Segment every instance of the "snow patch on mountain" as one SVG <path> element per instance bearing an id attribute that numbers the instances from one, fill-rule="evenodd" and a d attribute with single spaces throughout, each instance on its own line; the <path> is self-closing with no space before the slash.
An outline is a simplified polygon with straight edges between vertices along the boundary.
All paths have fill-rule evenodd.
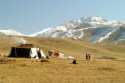
<path id="1" fill-rule="evenodd" d="M 6 35 L 9 36 L 23 36 L 23 34 L 21 34 L 21 33 L 16 31 L 12 29 L 8 29 L 6 30 L 0 30 L 0 34 Z"/>
<path id="2" fill-rule="evenodd" d="M 96 43 L 97 42 L 99 43 L 104 41 L 105 40 L 112 37 L 109 36 L 113 36 L 114 39 L 119 39 L 114 37 L 119 37 L 123 39 L 124 39 L 125 36 L 124 31 L 118 30 L 117 29 L 122 26 L 125 27 L 125 22 L 122 22 L 114 20 L 110 21 L 100 17 L 95 16 L 93 17 L 83 17 L 80 19 L 76 20 L 72 20 L 68 22 L 66 22 L 62 25 L 50 28 L 48 28 L 32 35 L 29 36 L 35 37 L 33 36 L 38 37 L 45 37 L 60 38 L 68 38 L 77 39 L 75 40 L 80 39 L 86 39 L 85 36 L 86 34 L 90 34 L 89 40 L 92 42 Z"/>
<path id="3" fill-rule="evenodd" d="M 49 28 L 45 29 L 39 32 L 29 35 L 27 36 L 32 37 L 34 37 L 39 35 L 43 35 L 41 34 L 48 32 L 49 30 L 50 32 L 52 28 Z"/>
<path id="4" fill-rule="evenodd" d="M 105 36 L 101 37 L 98 41 L 98 43 L 105 41 L 104 40 L 109 38 L 110 36 L 111 34 L 112 36 L 112 33 L 116 32 L 118 28 L 114 28 L 111 32 L 107 33 Z"/>

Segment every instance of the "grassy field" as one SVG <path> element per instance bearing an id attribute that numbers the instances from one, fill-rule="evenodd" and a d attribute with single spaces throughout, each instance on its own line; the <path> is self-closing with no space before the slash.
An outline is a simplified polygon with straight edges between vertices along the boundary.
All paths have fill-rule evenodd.
<path id="1" fill-rule="evenodd" d="M 78 64 L 71 64 L 72 61 L 68 60 L 52 59 L 49 60 L 49 62 L 32 62 L 31 60 L 27 59 L 18 59 L 9 62 L 5 64 L 0 64 L 0 83 L 77 83 L 75 82 L 80 83 L 124 83 L 125 81 L 125 61 L 121 61 L 103 60 L 94 60 L 89 62 L 80 60 L 77 61 Z"/>
<path id="2" fill-rule="evenodd" d="M 46 54 L 48 50 L 53 48 L 57 48 L 67 56 L 70 55 L 76 57 L 77 61 L 78 64 L 71 64 L 73 60 L 64 60 L 56 58 L 52 58 L 47 61 L 49 62 L 43 62 L 31 61 L 30 59 L 20 58 L 8 58 L 11 60 L 5 63 L 1 64 L 0 65 L 0 83 L 124 83 L 125 81 L 125 47 L 123 46 L 119 46 L 107 45 L 109 46 L 101 45 L 97 44 L 95 45 L 82 41 L 78 41 L 66 39 L 64 40 L 59 39 L 33 38 L 24 38 L 28 41 L 38 47 L 42 48 Z M 12 38 L 0 38 L 1 42 L 0 43 L 0 50 L 3 55 L 7 56 L 10 52 L 10 48 L 15 45 L 15 43 Z M 90 61 L 85 61 L 84 54 L 86 51 L 92 54 L 93 56 L 92 60 Z"/>

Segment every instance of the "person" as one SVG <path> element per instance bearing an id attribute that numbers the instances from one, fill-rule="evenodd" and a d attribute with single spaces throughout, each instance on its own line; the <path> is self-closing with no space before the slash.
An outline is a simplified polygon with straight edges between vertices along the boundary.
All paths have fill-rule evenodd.
<path id="1" fill-rule="evenodd" d="M 91 55 L 89 53 L 88 55 L 88 60 L 90 60 L 91 59 Z"/>
<path id="2" fill-rule="evenodd" d="M 74 59 L 72 63 L 73 64 L 77 64 L 76 61 L 76 59 Z"/>
<path id="3" fill-rule="evenodd" d="M 86 60 L 90 60 L 91 58 L 91 54 L 90 54 L 86 52 Z"/>
<path id="4" fill-rule="evenodd" d="M 42 59 L 40 49 L 37 50 L 37 54 L 40 60 L 41 57 Z"/>
<path id="5" fill-rule="evenodd" d="M 87 51 L 85 55 L 86 58 L 84 59 L 88 60 L 88 56 Z"/>

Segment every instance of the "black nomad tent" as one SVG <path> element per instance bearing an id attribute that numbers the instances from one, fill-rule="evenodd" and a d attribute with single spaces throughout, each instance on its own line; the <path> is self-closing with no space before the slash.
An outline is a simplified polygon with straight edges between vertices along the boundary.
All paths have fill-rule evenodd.
<path id="1" fill-rule="evenodd" d="M 26 48 L 22 47 L 24 48 L 20 47 L 13 47 L 12 46 L 11 51 L 9 55 L 9 57 L 23 57 L 27 58 L 30 57 L 30 52 L 31 48 Z"/>
<path id="2" fill-rule="evenodd" d="M 19 57 L 30 58 L 28 57 L 39 59 L 40 58 L 44 58 L 42 59 L 46 58 L 45 54 L 43 52 L 40 48 L 36 48 L 31 44 L 23 44 L 16 47 L 12 47 L 11 49 L 11 53 L 10 51 L 9 57 Z"/>
<path id="3" fill-rule="evenodd" d="M 27 58 L 30 57 L 30 53 L 31 49 L 33 46 L 32 44 L 22 44 L 16 47 L 12 47 L 11 49 L 11 53 L 10 51 L 9 57 L 23 57 Z"/>

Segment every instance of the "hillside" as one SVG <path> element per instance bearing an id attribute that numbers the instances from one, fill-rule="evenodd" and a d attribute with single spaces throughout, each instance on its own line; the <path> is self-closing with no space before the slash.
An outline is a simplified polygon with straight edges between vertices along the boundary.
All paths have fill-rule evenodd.
<path id="1" fill-rule="evenodd" d="M 125 55 L 125 46 L 121 45 L 123 46 L 118 45 L 116 46 L 117 45 L 107 44 L 109 45 L 101 44 L 92 44 L 85 41 L 77 40 L 67 39 L 45 38 L 39 38 L 25 37 L 21 38 L 23 37 L 8 37 L 4 36 L 0 38 L 0 46 L 1 44 L 0 49 L 0 51 L 4 51 L 2 52 L 6 54 L 4 55 L 8 55 L 12 46 L 14 46 L 18 45 L 19 42 L 23 40 L 22 39 L 29 43 L 31 43 L 35 45 L 37 47 L 39 47 L 43 49 L 46 54 L 47 54 L 47 51 L 54 48 L 57 48 L 66 55 L 69 55 L 77 57 L 83 58 L 83 55 L 87 52 L 91 53 L 94 57 L 99 57 L 106 56 L 118 58 L 123 58 L 121 57 L 125 58 L 124 53 Z"/>
<path id="2" fill-rule="evenodd" d="M 31 43 L 38 47 L 42 48 L 46 54 L 49 49 L 57 48 L 66 55 L 68 55 L 75 56 L 77 60 L 77 64 L 71 64 L 73 60 L 64 60 L 56 58 L 51 58 L 46 62 L 42 62 L 32 61 L 31 59 L 21 58 L 10 58 L 9 57 L 10 61 L 6 63 L 0 64 L 0 83 L 60 83 L 87 83 L 124 83 L 125 81 L 125 64 L 125 47 L 123 46 L 116 46 L 109 44 L 110 45 L 100 44 L 91 44 L 87 42 L 83 41 L 79 41 L 68 39 L 64 39 L 40 38 L 20 37 L 1 37 L 0 40 L 0 52 L 7 56 L 9 54 L 11 46 L 16 46 L 18 41 L 22 40 L 22 39 L 29 43 Z M 92 54 L 94 58 L 93 57 L 91 61 L 85 61 L 85 59 L 83 55 L 86 51 Z"/>
<path id="3" fill-rule="evenodd" d="M 84 52 L 88 52 L 90 53 L 94 56 L 96 57 L 97 56 L 101 56 L 99 57 L 104 56 L 119 57 L 125 57 L 124 55 L 125 53 L 125 48 L 122 44 L 122 46 L 117 46 L 109 44 L 110 45 L 105 44 L 107 45 L 103 44 L 92 44 L 85 41 L 80 41 L 68 39 L 55 39 L 49 38 L 51 39 L 47 38 L 27 38 L 25 39 L 36 45 L 37 46 L 39 46 L 46 51 L 49 49 L 57 48 L 62 52 L 67 55 L 72 55 L 78 57 L 84 57 L 82 56 L 86 53 Z"/>

